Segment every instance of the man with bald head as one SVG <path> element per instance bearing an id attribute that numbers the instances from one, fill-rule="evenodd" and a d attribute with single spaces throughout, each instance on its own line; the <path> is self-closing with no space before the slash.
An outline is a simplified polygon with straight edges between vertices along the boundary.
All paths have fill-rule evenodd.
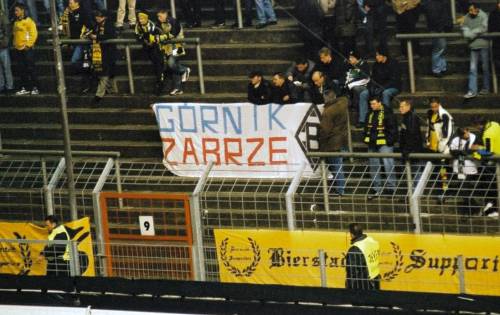
<path id="1" fill-rule="evenodd" d="M 334 91 L 334 86 L 333 82 L 328 79 L 325 74 L 320 71 L 315 71 L 312 75 L 313 86 L 311 88 L 311 95 L 312 103 L 317 104 L 324 104 L 324 97 L 328 91 Z"/>

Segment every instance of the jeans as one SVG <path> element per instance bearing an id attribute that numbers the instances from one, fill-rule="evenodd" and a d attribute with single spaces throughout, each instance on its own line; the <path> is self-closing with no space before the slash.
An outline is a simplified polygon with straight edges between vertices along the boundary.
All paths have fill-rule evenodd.
<path id="1" fill-rule="evenodd" d="M 432 68 L 432 72 L 436 74 L 438 74 L 447 70 L 447 62 L 444 55 L 446 51 L 447 43 L 446 39 L 444 38 L 435 38 L 433 39 L 432 40 L 432 50 L 431 54 Z"/>
<path id="2" fill-rule="evenodd" d="M 167 69 L 172 75 L 173 84 L 173 88 L 176 89 L 182 90 L 182 83 L 181 79 L 183 74 L 187 71 L 187 67 L 186 67 L 179 62 L 178 58 L 172 55 L 171 55 L 167 57 Z"/>
<path id="3" fill-rule="evenodd" d="M 357 86 L 352 89 L 353 90 L 354 102 L 358 104 L 358 108 L 359 112 L 358 121 L 360 123 L 364 123 L 365 121 L 366 116 L 368 112 L 368 107 L 369 91 L 366 86 Z"/>
<path id="4" fill-rule="evenodd" d="M 381 176 L 381 164 L 379 158 L 369 158 L 369 162 L 370 172 L 373 180 L 372 187 L 375 192 L 379 193 L 383 188 L 387 188 L 389 190 L 395 190 L 396 182 L 394 172 L 394 158 L 382 158 L 385 173 L 386 183 L 382 187 Z M 377 148 L 369 148 L 367 152 L 389 153 L 393 153 L 393 147 L 384 145 Z"/>
<path id="5" fill-rule="evenodd" d="M 83 59 L 84 47 L 83 45 L 77 45 L 73 47 L 73 51 L 71 59 L 71 62 L 72 66 L 77 67 L 79 67 L 82 60 Z"/>
<path id="6" fill-rule="evenodd" d="M 269 22 L 273 22 L 277 21 L 276 15 L 273 7 L 272 4 L 271 0 L 255 0 L 258 22 L 260 24 L 265 24 Z"/>
<path id="7" fill-rule="evenodd" d="M 345 178 L 343 170 L 343 158 L 341 157 L 328 157 L 327 160 L 329 171 L 332 173 L 333 177 L 333 187 L 336 192 L 341 195 L 344 194 L 345 186 Z M 348 151 L 344 148 L 341 149 L 342 153 Z"/>
<path id="8" fill-rule="evenodd" d="M 11 70 L 11 62 L 8 48 L 3 48 L 1 49 L 0 50 L 0 92 L 6 90 L 11 90 L 14 88 L 13 83 L 13 78 Z"/>
<path id="9" fill-rule="evenodd" d="M 14 50 L 14 55 L 18 65 L 19 74 L 21 81 L 20 87 L 24 87 L 28 90 L 32 90 L 35 87 L 37 87 L 37 81 L 35 65 L 35 55 L 33 49 L 26 50 Z"/>
<path id="10" fill-rule="evenodd" d="M 64 11 L 64 1 L 62 0 L 55 0 L 56 7 L 56 11 L 58 16 L 62 16 L 62 15 Z M 50 0 L 43 0 L 43 4 L 46 10 L 50 12 Z"/>
<path id="11" fill-rule="evenodd" d="M 390 108 L 391 106 L 392 99 L 397 95 L 401 92 L 398 89 L 394 88 L 386 88 L 388 89 L 384 89 L 382 93 L 382 102 L 385 106 Z"/>
<path id="12" fill-rule="evenodd" d="M 478 90 L 478 86 L 477 82 L 478 78 L 478 70 L 479 58 L 481 58 L 483 79 L 483 90 L 489 90 L 490 82 L 490 71 L 489 64 L 490 66 L 489 53 L 489 48 L 483 48 L 481 49 L 471 50 L 470 55 L 470 67 L 468 87 L 469 91 L 477 95 Z"/>

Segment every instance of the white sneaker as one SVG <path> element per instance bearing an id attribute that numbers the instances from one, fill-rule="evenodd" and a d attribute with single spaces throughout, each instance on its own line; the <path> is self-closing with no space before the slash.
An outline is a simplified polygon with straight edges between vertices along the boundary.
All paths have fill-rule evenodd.
<path id="1" fill-rule="evenodd" d="M 492 202 L 488 202 L 484 208 L 482 210 L 483 213 L 486 213 L 489 209 L 493 207 L 493 203 Z"/>
<path id="2" fill-rule="evenodd" d="M 495 212 L 490 212 L 492 213 L 488 214 L 488 217 L 492 217 L 497 218 L 499 217 L 499 215 L 498 211 L 493 211 Z"/>
<path id="3" fill-rule="evenodd" d="M 183 91 L 178 89 L 173 89 L 175 90 L 172 90 L 169 94 L 173 96 L 176 95 L 182 95 L 183 93 Z"/>
<path id="4" fill-rule="evenodd" d="M 34 87 L 31 92 L 31 95 L 39 95 L 39 89 L 38 91 L 37 87 Z"/>
<path id="5" fill-rule="evenodd" d="M 31 92 L 27 90 L 23 87 L 22 86 L 21 90 L 17 91 L 15 94 L 19 96 L 25 95 L 29 95 Z"/>
<path id="6" fill-rule="evenodd" d="M 319 210 L 316 208 L 318 208 L 316 204 L 313 204 L 311 205 L 309 210 L 312 212 Z"/>
<path id="7" fill-rule="evenodd" d="M 185 82 L 188 81 L 191 70 L 189 67 L 188 67 L 184 73 L 182 75 L 181 82 Z"/>
<path id="8" fill-rule="evenodd" d="M 473 98 L 477 96 L 477 94 L 470 91 L 466 93 L 463 97 L 466 99 L 468 99 Z"/>

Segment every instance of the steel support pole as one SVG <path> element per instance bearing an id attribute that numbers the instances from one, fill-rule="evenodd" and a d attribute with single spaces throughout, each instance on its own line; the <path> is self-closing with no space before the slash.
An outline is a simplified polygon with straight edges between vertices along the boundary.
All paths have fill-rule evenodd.
<path id="1" fill-rule="evenodd" d="M 407 39 L 407 50 L 408 66 L 410 85 L 410 90 L 413 95 L 416 91 L 415 74 L 414 70 L 413 49 L 412 41 L 409 39 Z"/>
<path id="2" fill-rule="evenodd" d="M 451 16 L 453 23 L 454 24 L 456 24 L 457 19 L 456 14 L 456 4 L 455 0 L 450 0 L 450 4 Z"/>
<path id="3" fill-rule="evenodd" d="M 465 273 L 464 260 L 462 255 L 458 255 L 457 258 L 458 271 L 459 283 L 459 290 L 460 294 L 466 294 L 465 275 Z"/>
<path id="4" fill-rule="evenodd" d="M 318 252 L 320 268 L 320 281 L 321 287 L 326 288 L 327 286 L 326 264 L 326 262 L 325 251 L 322 249 L 321 248 Z"/>
<path id="5" fill-rule="evenodd" d="M 170 0 L 170 8 L 172 17 L 177 18 L 176 9 L 176 7 L 175 0 Z"/>
<path id="6" fill-rule="evenodd" d="M 433 166 L 431 162 L 427 162 L 418 182 L 411 196 L 409 201 L 410 207 L 410 212 L 412 216 L 414 225 L 414 232 L 419 235 L 422 231 L 421 216 L 420 203 L 420 199 L 430 177 Z"/>
<path id="7" fill-rule="evenodd" d="M 350 153 L 353 153 L 352 137 L 352 133 L 350 121 L 350 112 L 348 107 L 346 110 L 347 119 L 347 123 L 348 141 L 348 149 Z M 354 159 L 352 157 L 348 160 L 350 160 L 350 163 L 354 163 Z"/>
<path id="8" fill-rule="evenodd" d="M 412 194 L 413 190 L 413 181 L 411 171 L 411 162 L 408 160 L 406 160 L 405 163 L 405 167 L 407 186 L 407 195 L 409 198 Z"/>
<path id="9" fill-rule="evenodd" d="M 71 267 L 70 265 L 71 276 L 80 276 L 80 262 L 77 241 L 71 240 L 70 243 L 70 261 Z"/>
<path id="10" fill-rule="evenodd" d="M 78 217 L 76 199 L 72 157 L 69 125 L 67 111 L 67 104 L 66 89 L 62 56 L 57 24 L 57 18 L 55 0 L 51 0 L 50 5 L 51 21 L 54 57 L 56 69 L 56 73 L 58 82 L 58 93 L 60 97 L 61 122 L 64 138 L 64 152 L 66 163 L 67 185 L 71 220 L 77 220 Z"/>
<path id="11" fill-rule="evenodd" d="M 295 215 L 294 196 L 299 185 L 306 165 L 305 161 L 303 161 L 296 172 L 294 177 L 285 195 L 286 203 L 287 222 L 289 231 L 292 231 L 296 229 L 296 219 Z"/>
<path id="12" fill-rule="evenodd" d="M 241 29 L 243 28 L 243 22 L 242 13 L 241 0 L 234 0 L 236 1 L 237 19 L 238 28 Z"/>
<path id="13" fill-rule="evenodd" d="M 321 171 L 322 186 L 323 192 L 323 200 L 325 212 L 328 214 L 330 210 L 329 205 L 328 180 L 327 182 L 327 178 L 328 176 L 327 167 L 324 159 L 321 159 L 320 165 Z"/>
<path id="14" fill-rule="evenodd" d="M 133 73 L 132 66 L 131 55 L 130 51 L 130 47 L 129 45 L 125 45 L 126 59 L 127 65 L 127 69 L 129 84 L 130 93 L 133 95 L 135 94 L 135 89 Z"/>
<path id="15" fill-rule="evenodd" d="M 196 46 L 196 51 L 198 68 L 199 84 L 200 90 L 200 94 L 205 94 L 205 85 L 203 69 L 203 65 L 201 47 L 201 42 L 198 40 L 197 39 Z"/>

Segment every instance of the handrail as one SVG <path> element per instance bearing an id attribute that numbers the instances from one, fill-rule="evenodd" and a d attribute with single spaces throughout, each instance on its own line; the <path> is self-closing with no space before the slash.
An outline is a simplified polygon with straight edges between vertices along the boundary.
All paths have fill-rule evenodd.
<path id="1" fill-rule="evenodd" d="M 355 158 L 397 158 L 397 159 L 401 158 L 401 153 L 387 153 L 365 152 L 311 152 L 307 153 L 307 157 L 332 157 Z M 456 158 L 450 154 L 434 153 L 411 153 L 408 155 L 408 159 L 427 160 L 450 159 Z M 493 156 L 483 157 L 486 159 L 496 161 L 500 161 L 500 155 L 491 155 Z M 472 156 L 468 156 L 468 158 L 472 158 Z"/>
<path id="2" fill-rule="evenodd" d="M 406 40 L 407 48 L 408 70 L 409 74 L 410 86 L 410 91 L 413 95 L 416 91 L 415 73 L 413 58 L 413 48 L 412 39 L 424 39 L 447 38 L 463 38 L 463 34 L 460 32 L 448 32 L 446 33 L 412 33 L 404 34 L 402 33 L 396 34 L 396 39 Z M 494 57 L 492 52 L 491 43 L 490 44 L 490 59 L 492 80 L 493 92 L 497 94 L 498 92 L 498 84 L 496 76 L 496 67 L 494 67 Z M 486 33 L 480 36 L 480 38 L 490 39 L 500 37 L 500 32 L 489 32 L 491 33 Z"/>
<path id="3" fill-rule="evenodd" d="M 0 149 L 0 154 L 7 155 L 30 156 L 63 156 L 65 151 L 59 150 L 29 150 L 7 149 Z M 116 158 L 120 157 L 120 152 L 114 151 L 72 151 L 73 156 L 96 157 L 116 157 Z"/>
<path id="4" fill-rule="evenodd" d="M 139 45 L 139 42 L 135 39 L 131 39 L 122 38 L 120 39 L 112 39 L 106 40 L 99 42 L 102 44 L 112 44 L 125 45 L 126 56 L 128 77 L 129 81 L 130 93 L 135 94 L 134 78 L 132 71 L 132 61 L 130 51 L 130 45 L 135 44 Z M 193 38 L 172 39 L 165 42 L 174 44 L 177 43 L 196 44 L 196 53 L 198 70 L 200 94 L 205 94 L 205 86 L 203 70 L 203 63 L 201 53 L 201 42 L 199 37 L 191 37 Z M 93 42 L 88 39 L 61 39 L 60 42 L 67 45 L 76 44 L 90 44 Z M 51 43 L 52 39 L 47 41 Z"/>

